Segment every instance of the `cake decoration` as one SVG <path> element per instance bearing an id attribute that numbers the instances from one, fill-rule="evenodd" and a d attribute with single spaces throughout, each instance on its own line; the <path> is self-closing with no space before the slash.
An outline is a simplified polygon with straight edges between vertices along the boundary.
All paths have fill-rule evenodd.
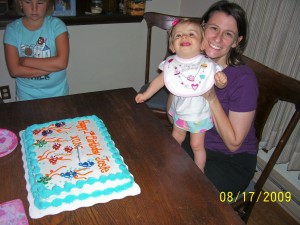
<path id="1" fill-rule="evenodd" d="M 106 127 L 101 119 L 94 115 L 33 125 L 20 132 L 26 183 L 26 187 L 28 192 L 28 199 L 30 204 L 29 213 L 32 218 L 38 218 L 45 215 L 54 214 L 67 210 L 72 210 L 82 207 L 90 206 L 97 203 L 103 203 L 114 199 L 118 199 L 139 194 L 140 190 L 114 143 Z"/>

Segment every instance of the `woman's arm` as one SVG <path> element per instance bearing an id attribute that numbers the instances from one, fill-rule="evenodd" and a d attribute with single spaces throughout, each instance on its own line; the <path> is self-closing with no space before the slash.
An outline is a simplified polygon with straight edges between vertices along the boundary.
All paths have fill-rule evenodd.
<path id="1" fill-rule="evenodd" d="M 205 97 L 209 103 L 211 111 L 215 126 L 218 132 L 228 149 L 233 152 L 237 150 L 240 147 L 249 131 L 253 120 L 255 115 L 255 111 L 245 112 L 237 112 L 229 111 L 229 116 L 227 116 L 222 107 L 219 101 L 213 86 L 213 88 L 202 96 Z"/>
<path id="2" fill-rule="evenodd" d="M 64 69 L 67 67 L 69 59 L 69 42 L 68 33 L 64 32 L 57 37 L 55 41 L 56 41 L 56 54 L 54 57 L 44 58 L 29 58 L 25 57 L 20 59 L 20 64 L 27 67 L 34 68 L 34 69 L 47 71 L 49 73 L 59 71 Z"/>

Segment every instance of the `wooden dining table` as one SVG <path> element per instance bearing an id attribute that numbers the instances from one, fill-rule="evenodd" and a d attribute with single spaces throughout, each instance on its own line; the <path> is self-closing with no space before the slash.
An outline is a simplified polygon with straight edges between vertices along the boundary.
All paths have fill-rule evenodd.
<path id="1" fill-rule="evenodd" d="M 146 104 L 136 104 L 134 99 L 137 92 L 132 88 L 119 89 L 77 94 L 60 97 L 0 104 L 0 127 L 13 131 L 18 137 L 19 143 L 15 150 L 0 159 L 0 203 L 20 198 L 23 203 L 29 224 L 35 225 L 39 224 L 43 225 L 66 224 L 70 225 L 127 224 L 151 225 L 160 224 L 180 225 L 187 224 L 212 224 L 233 225 L 244 224 L 238 215 L 228 203 L 221 201 L 219 193 L 207 177 L 203 174 L 183 148 L 173 139 L 169 130 L 159 121 Z M 72 211 L 65 211 L 55 215 L 48 215 L 38 219 L 31 219 L 29 213 L 29 204 L 27 198 L 26 181 L 25 181 L 19 133 L 30 125 L 95 114 L 104 122 L 116 146 L 119 150 L 135 181 L 141 187 L 141 193 L 135 196 L 128 196 L 124 198 L 77 209 Z"/>

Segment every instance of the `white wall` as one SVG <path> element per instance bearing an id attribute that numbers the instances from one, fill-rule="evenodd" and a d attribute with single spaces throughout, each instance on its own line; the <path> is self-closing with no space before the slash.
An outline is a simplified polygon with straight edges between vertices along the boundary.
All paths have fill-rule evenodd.
<path id="1" fill-rule="evenodd" d="M 10 77 L 8 72 L 7 69 L 5 61 L 3 45 L 2 43 L 0 46 L 0 86 L 2 86 L 9 85 L 11 93 L 14 99 L 15 94 L 14 96 L 15 89 L 14 80 Z M 1 42 L 3 39 L 3 35 L 4 31 L 2 30 L 0 30 L 0 34 Z M 5 100 L 5 102 L 8 102 L 10 100 Z"/>
<path id="2" fill-rule="evenodd" d="M 200 17 L 204 14 L 204 13 L 210 6 L 212 4 L 218 0 L 183 0 L 181 1 L 180 14 L 181 16 Z"/>
<path id="3" fill-rule="evenodd" d="M 138 23 L 130 24 L 105 24 L 95 25 L 73 26 L 68 27 L 70 34 L 70 41 L 71 51 L 68 69 L 69 82 L 70 86 L 70 94 L 118 88 L 131 86 L 138 87 L 142 81 L 141 74 L 143 74 L 143 65 L 141 53 L 145 51 L 145 27 Z"/>

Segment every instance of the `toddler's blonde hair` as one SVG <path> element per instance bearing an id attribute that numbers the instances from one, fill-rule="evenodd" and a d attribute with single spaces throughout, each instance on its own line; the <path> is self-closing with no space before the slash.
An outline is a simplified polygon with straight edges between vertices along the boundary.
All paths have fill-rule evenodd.
<path id="1" fill-rule="evenodd" d="M 194 24 L 198 26 L 200 30 L 200 32 L 201 42 L 204 38 L 204 29 L 202 24 L 200 20 L 188 18 L 182 18 L 178 19 L 175 19 L 173 23 L 175 22 L 175 25 L 171 25 L 173 26 L 168 30 L 168 37 L 169 37 L 168 41 L 169 47 L 172 44 L 174 37 L 173 35 L 175 27 L 179 24 L 190 23 Z"/>

